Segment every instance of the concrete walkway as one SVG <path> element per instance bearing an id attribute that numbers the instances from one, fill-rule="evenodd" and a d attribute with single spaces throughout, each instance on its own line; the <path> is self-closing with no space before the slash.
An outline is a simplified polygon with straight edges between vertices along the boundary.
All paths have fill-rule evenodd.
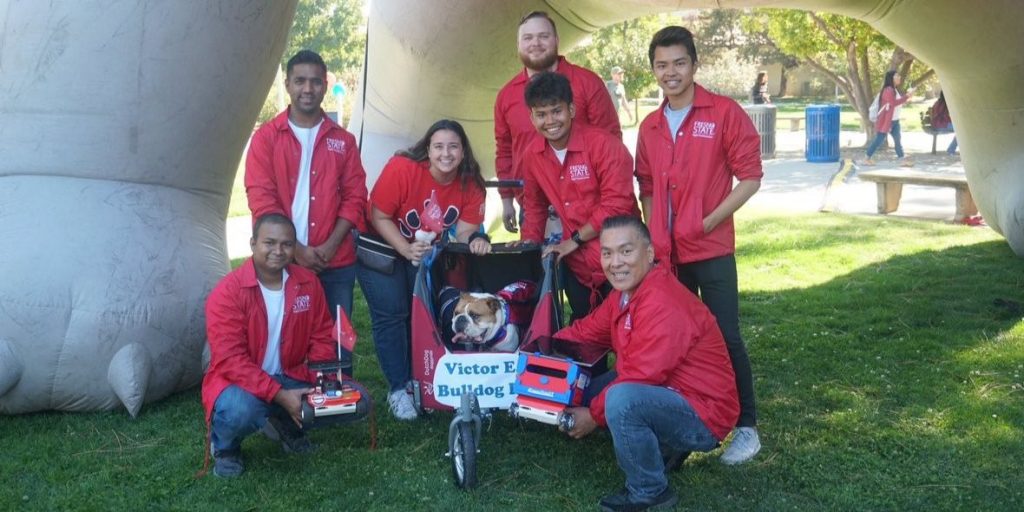
<path id="1" fill-rule="evenodd" d="M 764 161 L 763 168 L 765 174 L 760 191 L 746 204 L 745 209 L 774 212 L 817 212 L 823 207 L 828 183 L 843 163 L 808 163 L 804 157 L 805 132 L 776 131 L 776 158 Z M 881 150 L 875 155 L 876 167 L 865 167 L 858 165 L 864 158 L 863 144 L 865 136 L 859 132 L 842 132 L 840 136 L 841 159 L 849 159 L 855 162 L 854 168 L 846 182 L 838 184 L 828 191 L 831 211 L 852 214 L 876 215 L 877 201 L 876 184 L 856 179 L 857 169 L 901 169 L 891 148 Z M 898 210 L 888 215 L 944 221 L 951 221 L 954 213 L 955 193 L 952 188 L 905 185 Z M 914 161 L 913 170 L 963 174 L 964 170 L 959 155 L 949 156 L 944 151 L 953 135 L 939 135 L 938 154 L 930 155 L 932 137 L 921 132 L 903 133 L 903 144 L 907 158 Z M 251 219 L 247 216 L 227 219 L 226 226 L 228 253 L 232 259 L 250 255 Z M 487 206 L 488 218 L 493 218 L 502 210 L 496 193 L 489 193 Z M 624 130 L 624 141 L 629 149 L 634 151 L 637 131 L 633 126 Z"/>

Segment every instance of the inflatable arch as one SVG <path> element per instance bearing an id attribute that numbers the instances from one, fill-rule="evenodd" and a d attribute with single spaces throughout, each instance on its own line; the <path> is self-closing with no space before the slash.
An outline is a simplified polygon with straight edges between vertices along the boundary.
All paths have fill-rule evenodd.
<path id="1" fill-rule="evenodd" d="M 143 404 L 197 384 L 201 380 L 204 336 L 203 301 L 214 284 L 228 269 L 223 226 L 235 167 L 284 47 L 296 1 L 221 0 L 206 3 L 127 0 L 116 2 L 56 1 L 41 9 L 34 0 L 8 0 L 0 6 L 0 236 L 9 246 L 0 256 L 0 414 L 52 409 L 82 411 L 124 407 L 134 416 Z M 687 8 L 770 6 L 831 11 L 865 20 L 937 69 L 955 119 L 968 179 L 981 212 L 1018 255 L 1024 255 L 1024 98 L 1018 89 L 1024 77 L 1024 13 L 1013 0 L 983 2 L 886 0 L 681 0 L 561 0 L 506 2 L 474 0 L 437 4 L 410 0 L 374 0 L 371 5 L 365 92 L 351 127 L 360 136 L 365 165 L 372 176 L 395 149 L 408 145 L 437 117 L 457 118 L 466 125 L 484 163 L 492 152 L 491 111 L 496 90 L 519 68 L 514 49 L 516 21 L 526 10 L 546 9 L 557 19 L 563 48 L 605 25 L 643 14 Z"/>

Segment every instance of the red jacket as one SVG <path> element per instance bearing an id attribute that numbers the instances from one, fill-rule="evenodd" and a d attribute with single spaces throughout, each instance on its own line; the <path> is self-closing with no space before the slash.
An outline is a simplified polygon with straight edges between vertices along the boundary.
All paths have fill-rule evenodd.
<path id="1" fill-rule="evenodd" d="M 715 319 L 699 299 L 691 293 L 662 265 L 657 264 L 634 292 L 625 309 L 621 309 L 621 293 L 617 289 L 589 315 L 556 333 L 556 337 L 610 347 L 616 354 L 615 370 L 618 376 L 590 403 L 589 410 L 598 425 L 606 425 L 605 400 L 608 389 L 618 383 L 637 383 L 667 387 L 683 396 L 712 433 L 720 440 L 731 431 L 739 416 L 739 406 L 734 374 L 724 340 Z"/>
<path id="2" fill-rule="evenodd" d="M 896 107 L 905 103 L 909 100 L 909 96 L 902 96 L 892 87 L 886 87 L 880 93 L 878 115 L 875 122 L 875 127 L 876 133 L 889 133 L 891 130 L 892 122 L 894 118 Z"/>
<path id="3" fill-rule="evenodd" d="M 521 179 L 523 174 L 518 162 L 524 148 L 536 130 L 531 121 L 531 112 L 525 101 L 524 95 L 529 76 L 524 68 L 508 82 L 498 93 L 494 109 L 494 117 L 496 148 L 495 168 L 498 179 L 504 180 Z M 621 140 L 622 134 L 616 110 L 603 80 L 592 71 L 569 63 L 563 56 L 559 56 L 556 72 L 569 79 L 578 120 L 603 129 Z M 501 196 L 507 198 L 515 195 L 515 189 L 500 189 Z"/>
<path id="4" fill-rule="evenodd" d="M 268 330 L 267 312 L 251 257 L 242 266 L 225 276 L 212 291 L 206 303 L 207 334 L 211 357 L 202 385 L 202 400 L 208 423 L 216 399 L 227 386 L 233 384 L 269 403 L 282 386 L 261 369 L 267 345 Z M 335 359 L 337 349 L 331 335 L 333 325 L 319 281 L 311 271 L 295 264 L 287 266 L 289 276 L 286 282 L 284 317 L 281 330 L 281 364 L 285 374 L 299 380 L 314 382 L 315 376 L 306 368 L 306 362 Z"/>
<path id="5" fill-rule="evenodd" d="M 740 180 L 760 180 L 763 175 L 760 156 L 760 138 L 752 122 L 743 109 L 733 99 L 711 93 L 696 84 L 691 111 L 681 125 L 674 143 L 663 110 L 668 101 L 644 119 L 639 130 L 636 155 L 636 172 L 641 198 L 653 196 L 651 217 L 648 221 L 657 258 L 679 264 L 705 260 L 735 252 L 735 233 L 732 216 L 725 220 L 709 233 L 703 233 L 703 219 L 722 203 L 732 190 L 734 177 Z M 673 216 L 669 220 L 669 202 Z"/>
<path id="6" fill-rule="evenodd" d="M 549 203 L 553 206 L 561 219 L 564 239 L 588 222 L 598 233 L 605 218 L 616 215 L 627 214 L 639 216 L 636 199 L 633 194 L 632 159 L 627 149 L 621 141 L 603 130 L 578 123 L 572 124 L 564 165 L 560 163 L 546 139 L 537 135 L 525 149 L 522 158 L 525 170 L 523 208 L 525 214 L 521 237 L 525 240 L 543 241 Z M 567 257 L 567 263 L 581 283 L 593 289 L 606 280 L 600 263 L 600 248 L 597 239 L 589 240 Z"/>
<path id="7" fill-rule="evenodd" d="M 344 218 L 363 230 L 367 198 L 366 179 L 355 137 L 325 115 L 315 140 L 310 174 L 310 191 L 308 241 L 310 246 L 317 246 L 325 242 L 333 230 L 338 218 Z M 290 217 L 301 157 L 301 145 L 288 125 L 289 108 L 265 124 L 253 135 L 246 160 L 245 183 L 249 206 L 254 220 L 267 213 L 279 213 Z M 335 268 L 350 265 L 355 262 L 353 236 L 346 236 L 327 268 Z"/>

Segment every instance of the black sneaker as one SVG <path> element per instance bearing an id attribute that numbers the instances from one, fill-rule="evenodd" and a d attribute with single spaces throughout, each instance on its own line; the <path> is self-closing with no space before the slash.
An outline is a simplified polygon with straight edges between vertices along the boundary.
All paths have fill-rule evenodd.
<path id="1" fill-rule="evenodd" d="M 691 452 L 689 451 L 685 451 L 683 452 L 679 452 L 675 454 L 663 457 L 664 471 L 666 475 L 672 472 L 679 470 L 682 466 L 685 460 L 690 456 Z"/>
<path id="2" fill-rule="evenodd" d="M 628 512 L 635 512 L 649 510 L 658 510 L 671 508 L 678 503 L 679 497 L 670 487 L 666 487 L 666 489 L 659 495 L 649 500 L 638 501 L 633 499 L 629 494 L 628 490 L 624 488 L 621 492 L 606 496 L 600 500 L 599 504 L 602 510 L 606 512 L 615 512 L 619 511 Z"/>
<path id="3" fill-rule="evenodd" d="M 287 453 L 294 453 L 303 454 L 310 453 L 316 450 L 317 446 L 309 440 L 301 430 L 294 426 L 285 422 L 274 416 L 269 416 L 262 430 L 263 434 L 273 441 L 280 442 L 282 449 Z"/>
<path id="4" fill-rule="evenodd" d="M 214 463 L 213 468 L 213 472 L 215 476 L 223 478 L 232 478 L 240 476 L 244 471 L 244 466 L 240 451 L 215 451 L 213 455 Z"/>

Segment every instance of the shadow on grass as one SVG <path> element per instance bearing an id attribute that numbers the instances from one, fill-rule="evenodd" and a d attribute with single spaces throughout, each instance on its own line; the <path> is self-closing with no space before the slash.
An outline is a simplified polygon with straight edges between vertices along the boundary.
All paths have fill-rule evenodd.
<path id="1" fill-rule="evenodd" d="M 760 503 L 846 509 L 1019 509 L 1024 481 L 1015 467 L 1024 456 L 1024 412 L 1020 362 L 1024 359 L 1024 330 L 1020 306 L 1024 301 L 1024 260 L 1016 258 L 1002 240 L 889 256 L 818 284 L 808 275 L 809 286 L 746 292 L 741 295 L 742 320 L 757 382 L 762 429 L 768 439 L 764 464 L 780 467 L 783 487 L 763 481 L 767 494 Z M 821 257 L 823 243 L 855 250 L 883 242 L 870 227 L 829 236 L 818 227 L 786 231 L 786 240 L 759 240 L 744 247 L 744 254 L 796 260 L 804 249 Z M 917 236 L 941 235 L 956 227 L 915 223 L 905 226 Z M 801 219 L 814 225 L 847 222 L 842 218 Z M 775 470 L 757 474 L 767 478 Z"/>

